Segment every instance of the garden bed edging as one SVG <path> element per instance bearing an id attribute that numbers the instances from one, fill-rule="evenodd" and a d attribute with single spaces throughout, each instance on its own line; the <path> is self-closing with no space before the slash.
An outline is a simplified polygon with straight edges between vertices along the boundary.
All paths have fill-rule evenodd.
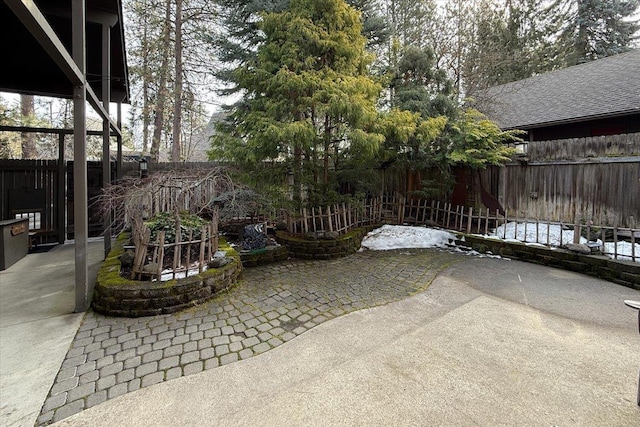
<path id="1" fill-rule="evenodd" d="M 488 252 L 505 257 L 559 268 L 601 278 L 632 289 L 640 290 L 640 264 L 630 261 L 616 260 L 604 255 L 586 255 L 559 248 L 551 248 L 523 243 L 510 242 L 494 239 L 490 239 L 475 235 L 459 234 L 464 237 L 457 241 L 456 245 L 468 247 L 482 253 Z"/>
<path id="2" fill-rule="evenodd" d="M 141 281 L 126 279 L 120 275 L 121 263 L 119 258 L 124 252 L 124 244 L 128 239 L 126 235 L 121 235 L 114 243 L 112 249 L 99 270 L 94 290 L 92 307 L 95 311 L 106 315 L 122 317 L 141 317 L 172 313 L 186 309 L 202 303 L 214 297 L 219 293 L 232 287 L 242 275 L 242 264 L 236 251 L 227 244 L 221 237 L 219 249 L 226 252 L 226 256 L 232 258 L 231 262 L 220 268 L 210 268 L 200 274 L 181 279 L 162 282 Z"/>

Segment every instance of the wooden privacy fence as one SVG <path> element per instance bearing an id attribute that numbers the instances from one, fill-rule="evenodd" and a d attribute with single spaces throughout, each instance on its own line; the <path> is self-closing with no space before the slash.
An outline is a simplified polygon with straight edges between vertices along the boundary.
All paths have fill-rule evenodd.
<path id="1" fill-rule="evenodd" d="M 51 160 L 0 160 L 0 219 L 24 218 L 29 220 L 29 226 L 30 232 L 39 243 L 63 243 L 65 228 L 65 164 Z"/>

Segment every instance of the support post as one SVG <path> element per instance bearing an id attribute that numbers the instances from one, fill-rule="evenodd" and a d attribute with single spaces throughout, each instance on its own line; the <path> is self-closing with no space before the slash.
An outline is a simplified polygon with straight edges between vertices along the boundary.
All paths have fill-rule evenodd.
<path id="1" fill-rule="evenodd" d="M 74 61 L 82 76 L 82 83 L 74 85 L 74 218 L 75 260 L 75 312 L 85 312 L 89 306 L 90 293 L 88 279 L 87 251 L 88 245 L 88 212 L 86 149 L 86 99 L 87 95 L 86 86 L 86 35 L 85 31 L 86 11 L 84 0 L 72 0 L 72 48 Z"/>
<path id="2" fill-rule="evenodd" d="M 58 170 L 57 193 L 57 218 L 58 240 L 58 244 L 64 244 L 65 240 L 66 228 L 65 208 L 66 200 L 66 172 L 65 149 L 65 133 L 61 132 L 58 135 Z"/>
<path id="3" fill-rule="evenodd" d="M 122 157 L 123 157 L 122 147 L 123 141 L 122 133 L 117 135 L 117 146 L 116 175 L 116 179 L 119 180 L 123 177 L 123 170 L 122 172 L 123 161 Z M 120 130 L 122 130 L 122 103 L 118 102 L 117 105 L 117 125 Z"/>
<path id="4" fill-rule="evenodd" d="M 108 115 L 110 107 L 110 100 L 111 86 L 110 82 L 111 60 L 110 35 L 110 26 L 104 23 L 102 26 L 102 101 L 104 109 Z M 107 190 L 111 183 L 110 126 L 109 120 L 103 119 L 103 153 L 102 157 L 103 161 L 102 167 L 103 185 L 103 190 Z M 111 234 L 112 232 L 111 225 L 112 218 L 110 206 L 104 214 L 104 256 L 107 257 L 111 249 Z"/>

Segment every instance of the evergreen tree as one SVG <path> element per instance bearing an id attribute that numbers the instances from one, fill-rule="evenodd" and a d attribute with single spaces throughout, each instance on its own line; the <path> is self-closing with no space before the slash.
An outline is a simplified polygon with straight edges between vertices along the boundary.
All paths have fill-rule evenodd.
<path id="1" fill-rule="evenodd" d="M 453 84 L 444 71 L 436 68 L 433 51 L 427 47 L 421 49 L 411 46 L 404 48 L 404 52 L 398 63 L 394 78 L 391 83 L 392 99 L 392 106 L 399 109 L 421 114 L 422 118 L 434 117 L 443 115 L 451 118 L 455 117 L 457 106 L 453 92 Z"/>
<path id="2" fill-rule="evenodd" d="M 289 9 L 283 12 L 266 14 L 258 26 L 264 36 L 264 42 L 258 47 L 257 56 L 235 71 L 234 78 L 246 93 L 246 102 L 242 108 L 237 108 L 232 116 L 235 126 L 227 129 L 233 133 L 218 135 L 213 142 L 213 156 L 226 155 L 261 169 L 264 161 L 285 160 L 293 173 L 293 197 L 295 202 L 301 203 L 303 184 L 309 184 L 311 204 L 323 204 L 334 194 L 335 185 L 330 174 L 347 156 L 371 154 L 382 141 L 382 136 L 371 131 L 377 117 L 376 102 L 382 88 L 369 77 L 367 67 L 372 59 L 365 49 L 366 40 L 363 34 L 359 13 L 342 0 L 291 0 Z"/>
<path id="3" fill-rule="evenodd" d="M 555 22 L 560 28 L 558 40 L 558 54 L 565 67 L 620 53 L 630 49 L 640 28 L 638 19 L 634 18 L 640 6 L 640 0 L 555 0 L 550 9 L 555 13 Z"/>
<path id="4" fill-rule="evenodd" d="M 526 78 L 538 73 L 548 71 L 555 67 L 551 48 L 552 43 L 548 33 L 552 32 L 547 21 L 543 0 L 507 0 L 503 2 L 484 0 L 479 7 L 483 11 L 477 18 L 474 37 L 464 65 L 464 78 L 467 97 L 472 97 L 477 90 Z"/>
<path id="5" fill-rule="evenodd" d="M 221 65 L 215 72 L 216 78 L 226 86 L 218 92 L 222 95 L 235 94 L 239 90 L 234 71 L 238 67 L 244 65 L 255 58 L 257 47 L 265 42 L 264 35 L 259 29 L 262 15 L 268 13 L 276 13 L 288 10 L 291 0 L 218 0 L 219 12 L 218 23 L 219 31 L 211 35 L 211 43 L 216 46 L 218 59 Z M 361 12 L 362 26 L 362 33 L 367 39 L 367 47 L 372 50 L 376 50 L 388 40 L 388 31 L 375 0 L 350 0 L 346 2 Z"/>

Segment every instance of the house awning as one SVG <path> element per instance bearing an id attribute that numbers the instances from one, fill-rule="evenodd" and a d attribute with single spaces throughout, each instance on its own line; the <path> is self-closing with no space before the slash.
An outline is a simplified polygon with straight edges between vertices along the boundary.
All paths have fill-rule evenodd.
<path id="1" fill-rule="evenodd" d="M 0 3 L 0 38 L 3 42 L 0 55 L 3 64 L 0 68 L 0 91 L 7 92 L 67 98 L 73 98 L 73 85 L 63 71 L 25 25 L 19 19 L 4 1 Z M 111 26 L 110 37 L 111 67 L 110 73 L 111 85 L 111 102 L 126 104 L 129 100 L 128 72 L 126 60 L 121 0 L 86 0 L 86 69 L 87 81 L 98 98 L 102 101 L 102 28 L 105 24 Z M 71 0 L 32 0 L 66 49 L 71 54 L 72 44 Z"/>

